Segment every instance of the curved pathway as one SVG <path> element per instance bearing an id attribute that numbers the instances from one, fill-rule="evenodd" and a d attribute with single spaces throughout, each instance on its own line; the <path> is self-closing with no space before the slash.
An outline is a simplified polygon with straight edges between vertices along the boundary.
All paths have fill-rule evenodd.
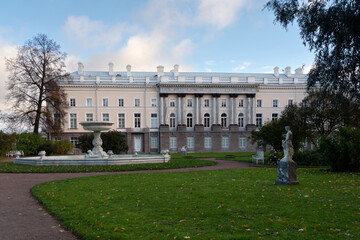
<path id="1" fill-rule="evenodd" d="M 170 169 L 164 170 L 148 170 L 125 172 L 108 172 L 86 173 L 60 173 L 28 174 L 0 174 L 0 238 L 3 240 L 70 240 L 78 239 L 73 234 L 65 230 L 60 226 L 59 222 L 47 213 L 37 201 L 31 196 L 30 191 L 33 186 L 44 182 L 80 177 L 115 174 L 149 173 L 150 172 L 174 172 L 197 171 L 229 169 L 250 168 L 251 163 L 246 163 L 233 161 L 217 160 L 213 160 L 219 163 L 217 165 L 195 168 Z"/>

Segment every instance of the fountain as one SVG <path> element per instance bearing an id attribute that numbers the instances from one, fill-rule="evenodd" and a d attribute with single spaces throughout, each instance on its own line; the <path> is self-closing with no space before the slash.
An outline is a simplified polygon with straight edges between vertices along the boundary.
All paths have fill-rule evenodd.
<path id="1" fill-rule="evenodd" d="M 21 157 L 21 159 L 19 154 L 15 154 L 14 164 L 30 165 L 34 166 L 53 165 L 118 165 L 133 164 L 156 163 L 164 163 L 169 161 L 170 159 L 169 151 L 163 151 L 162 154 L 138 154 L 136 151 L 134 155 L 130 154 L 114 155 L 110 149 L 107 154 L 103 150 L 102 146 L 101 131 L 109 131 L 113 123 L 105 121 L 85 121 L 80 123 L 85 130 L 92 131 L 94 134 L 93 144 L 94 146 L 92 150 L 89 150 L 87 155 L 52 156 L 46 156 L 45 150 L 38 153 L 40 157 Z"/>

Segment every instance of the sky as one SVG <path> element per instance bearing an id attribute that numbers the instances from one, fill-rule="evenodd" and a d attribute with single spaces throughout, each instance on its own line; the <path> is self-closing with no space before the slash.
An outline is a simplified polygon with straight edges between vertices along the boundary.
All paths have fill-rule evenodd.
<path id="1" fill-rule="evenodd" d="M 166 71 L 170 71 L 175 64 L 180 64 L 179 71 L 260 73 L 273 72 L 273 67 L 278 66 L 281 70 L 288 66 L 293 70 L 303 66 L 307 73 L 314 62 L 314 55 L 303 43 L 296 23 L 286 30 L 277 23 L 274 24 L 274 14 L 263 7 L 268 0 L 99 0 L 14 0 L 1 2 L 0 27 L 0 110 L 5 107 L 4 97 L 6 93 L 7 74 L 5 67 L 5 58 L 12 58 L 16 56 L 17 48 L 39 33 L 45 34 L 59 44 L 63 52 L 67 53 L 66 65 L 69 72 L 77 71 L 77 62 L 83 62 L 86 71 L 107 71 L 109 62 L 114 63 L 114 71 L 125 71 L 128 64 L 132 65 L 132 71 L 155 71 L 158 65 L 164 66 Z"/>

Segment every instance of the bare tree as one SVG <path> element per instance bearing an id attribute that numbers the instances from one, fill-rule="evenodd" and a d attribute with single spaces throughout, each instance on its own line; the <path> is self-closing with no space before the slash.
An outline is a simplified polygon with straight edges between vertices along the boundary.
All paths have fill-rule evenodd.
<path id="1" fill-rule="evenodd" d="M 6 115 L 6 119 L 12 126 L 24 124 L 33 127 L 33 132 L 38 134 L 40 126 L 44 126 L 53 132 L 57 133 L 61 131 L 66 108 L 67 108 L 65 92 L 58 86 L 58 80 L 70 77 L 65 71 L 65 66 L 64 62 L 66 54 L 60 51 L 60 46 L 54 40 L 50 39 L 44 34 L 39 34 L 26 42 L 23 46 L 18 48 L 18 52 L 15 58 L 6 59 L 6 67 L 9 72 L 8 87 L 9 93 L 7 97 L 8 102 L 12 105 L 11 113 Z"/>

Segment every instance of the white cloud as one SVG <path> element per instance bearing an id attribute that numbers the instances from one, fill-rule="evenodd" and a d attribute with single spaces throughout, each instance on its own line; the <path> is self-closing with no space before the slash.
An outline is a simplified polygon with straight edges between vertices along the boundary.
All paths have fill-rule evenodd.
<path id="1" fill-rule="evenodd" d="M 236 18 L 241 9 L 244 7 L 248 0 L 220 0 L 222 1 L 216 0 L 200 0 L 198 11 L 197 21 L 201 23 L 210 25 L 216 27 L 217 29 L 221 29 L 231 24 Z"/>
<path id="2" fill-rule="evenodd" d="M 209 60 L 205 62 L 206 65 L 211 66 L 215 66 L 216 65 L 214 60 Z"/>
<path id="3" fill-rule="evenodd" d="M 193 43 L 192 43 L 191 39 L 187 38 L 183 40 L 178 44 L 179 45 L 174 46 L 173 51 L 173 55 L 178 57 L 180 58 L 184 57 L 188 55 L 192 52 L 193 47 Z"/>
<path id="4" fill-rule="evenodd" d="M 121 41 L 126 25 L 125 23 L 119 23 L 112 26 L 109 26 L 103 23 L 102 21 L 90 20 L 88 16 L 69 16 L 63 28 L 64 31 L 68 39 L 76 42 L 78 46 L 85 49 L 90 48 L 104 47 L 111 48 L 113 47 Z"/>
<path id="5" fill-rule="evenodd" d="M 243 63 L 239 65 L 232 69 L 232 70 L 236 72 L 241 71 L 246 69 L 250 66 L 251 66 L 252 63 L 250 62 L 243 62 Z"/>
<path id="6" fill-rule="evenodd" d="M 78 62 L 81 62 L 81 58 L 77 56 L 72 55 L 68 55 L 65 61 L 66 69 L 67 72 L 72 72 L 77 71 L 78 66 Z"/>
<path id="7" fill-rule="evenodd" d="M 16 56 L 17 51 L 17 47 L 14 45 L 6 41 L 0 36 L 0 109 L 3 110 L 8 107 L 7 106 L 5 102 L 5 97 L 7 93 L 7 85 L 6 85 L 8 78 L 8 72 L 6 71 L 5 58 L 11 58 Z"/>
<path id="8" fill-rule="evenodd" d="M 312 65 L 306 66 L 304 65 L 303 69 L 303 73 L 306 74 L 308 74 L 312 68 L 313 69 L 315 66 L 315 64 L 310 64 Z"/>

